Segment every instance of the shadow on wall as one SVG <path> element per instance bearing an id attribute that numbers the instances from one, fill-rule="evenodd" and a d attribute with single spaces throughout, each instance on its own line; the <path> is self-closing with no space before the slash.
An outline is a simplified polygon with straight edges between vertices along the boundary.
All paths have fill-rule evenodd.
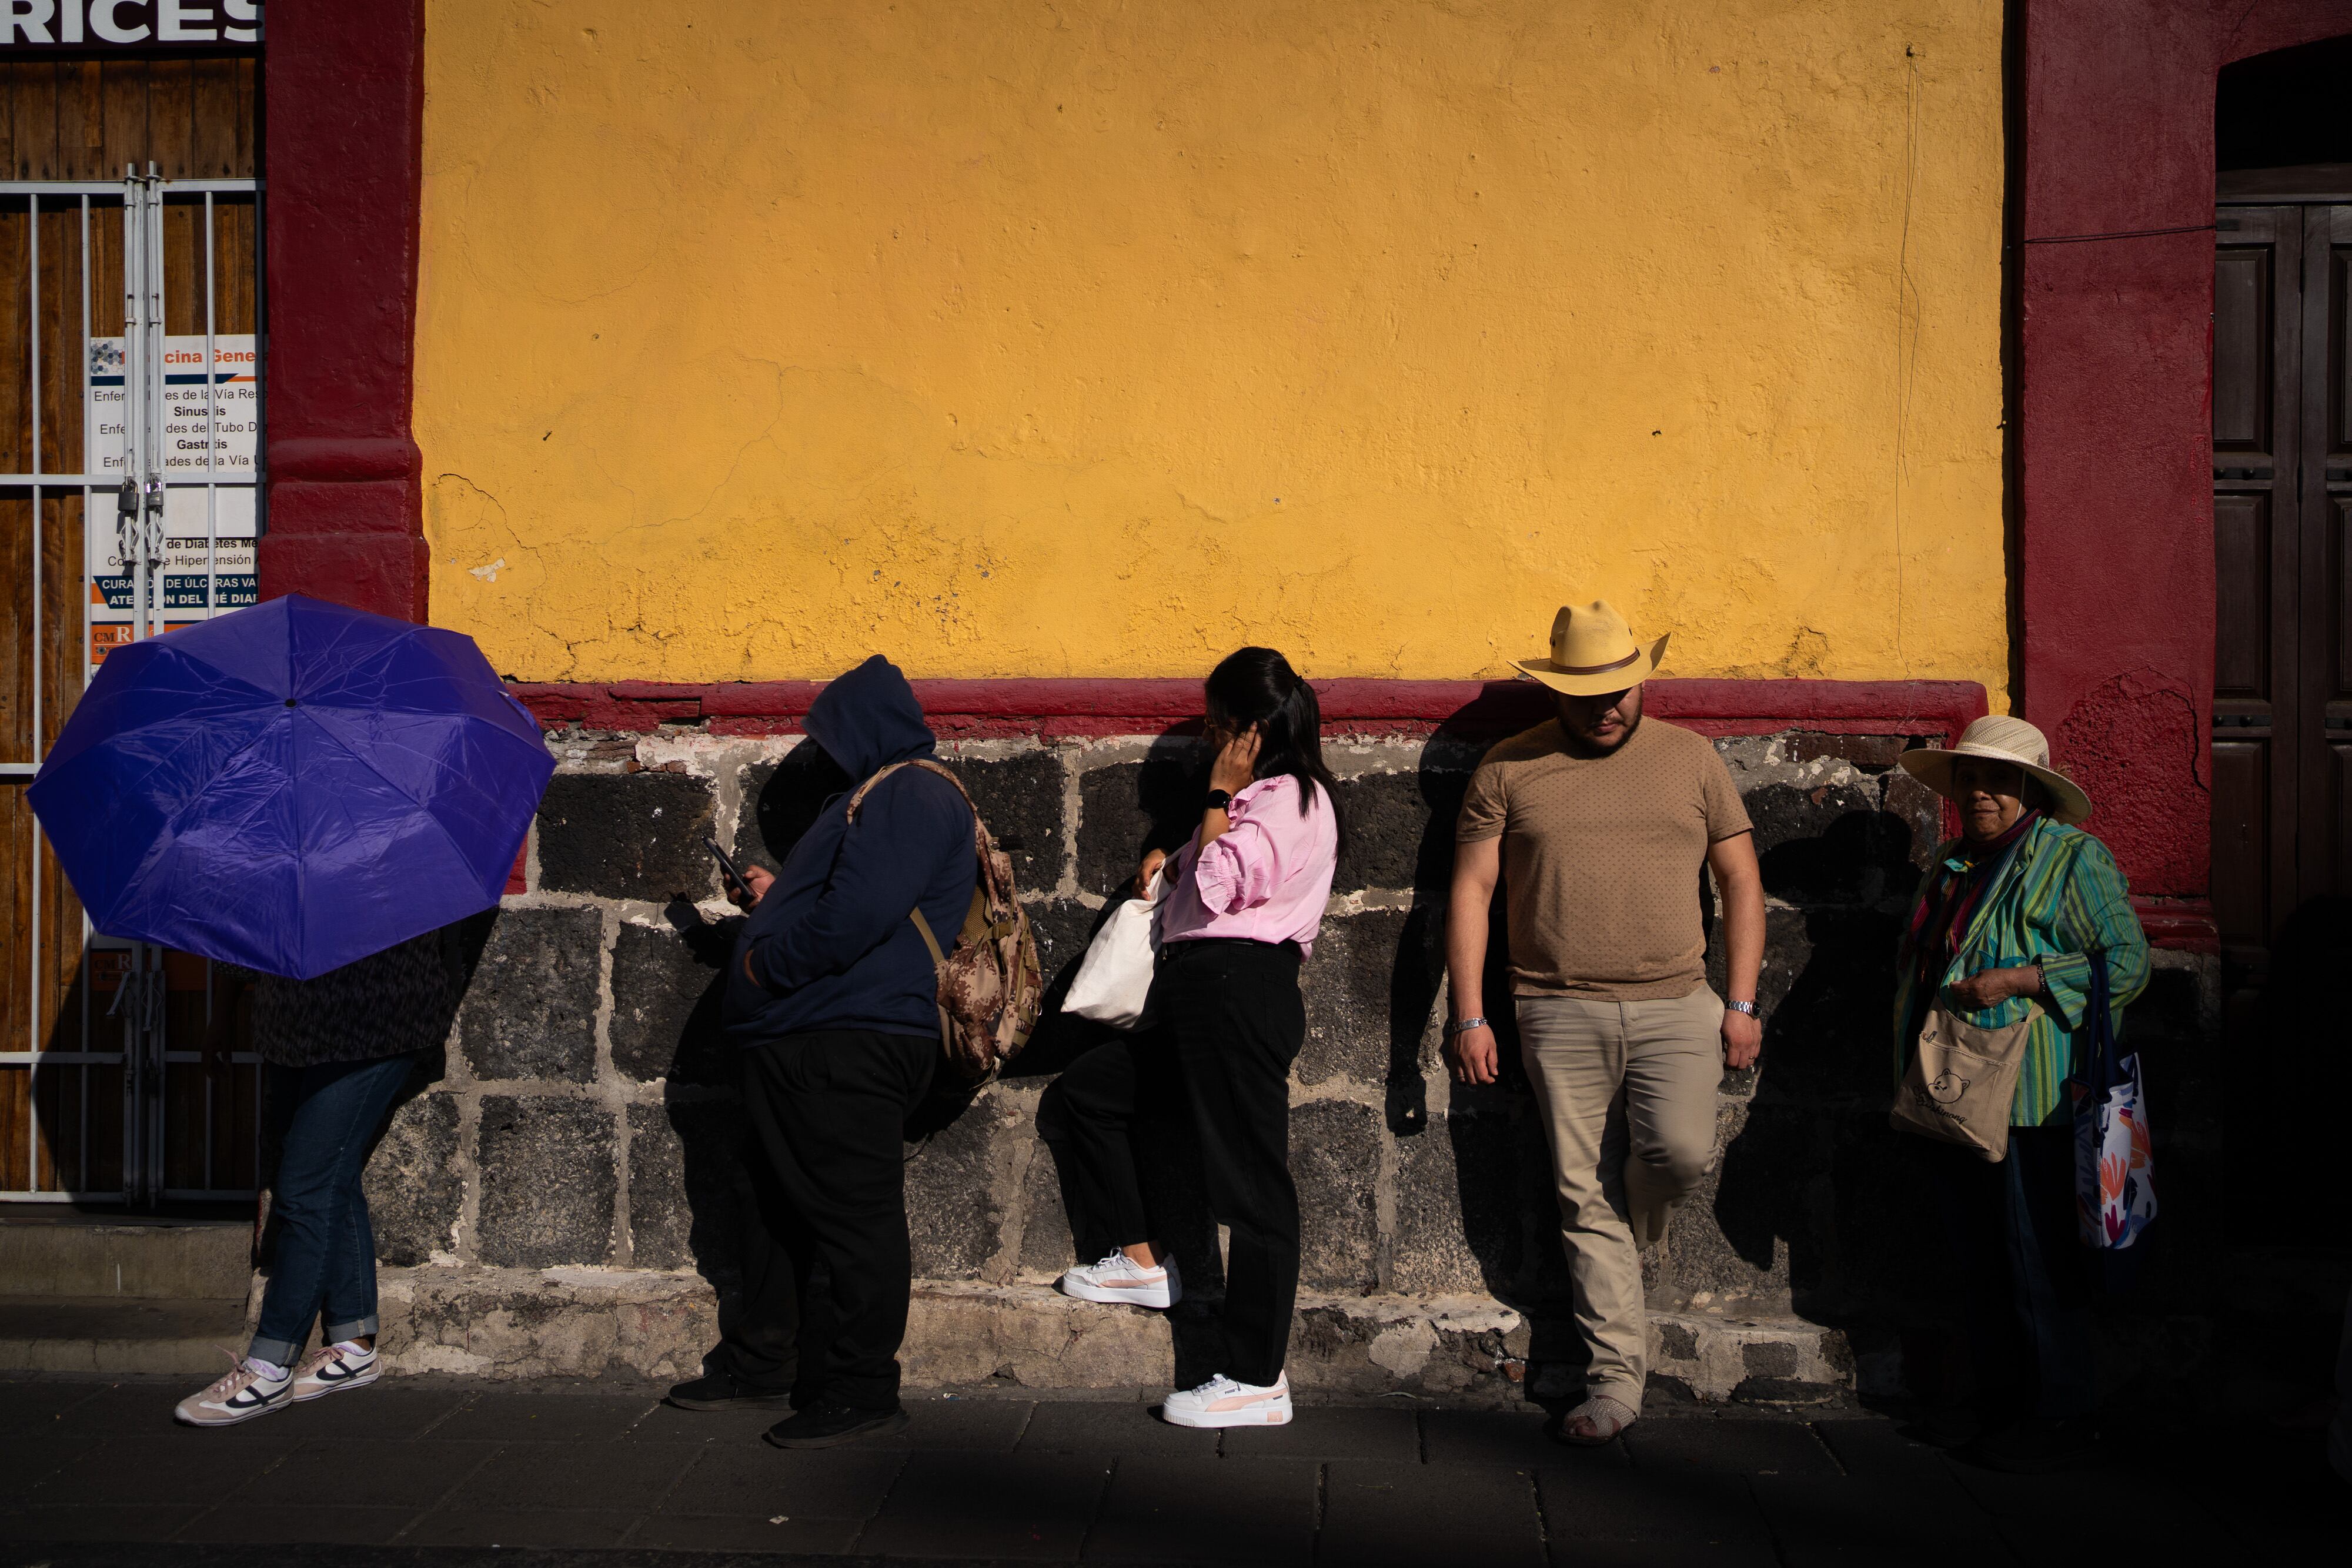
<path id="1" fill-rule="evenodd" d="M 1027 1082 L 1055 1076 L 1083 1055 L 1117 1040 L 1133 1041 L 1138 1071 L 1138 1106 L 1130 1134 L 1140 1193 L 1156 1239 L 1169 1247 L 1190 1290 L 1197 1293 L 1223 1289 L 1222 1256 L 1206 1197 L 1199 1145 L 1181 1082 L 1147 1021 L 1139 1031 L 1120 1031 L 1059 1010 L 1086 950 L 1081 941 L 1049 976 L 1044 1011 L 1031 1042 L 1007 1072 L 1008 1080 Z M 1176 851 L 1197 827 L 1212 760 L 1196 722 L 1173 727 L 1153 741 L 1141 762 L 1099 770 L 1084 794 L 1080 846 L 1080 883 L 1100 889 L 1109 902 L 1087 924 L 1088 941 L 1125 896 L 1145 852 Z M 1204 1320 L 1188 1312 L 1174 1322 L 1179 1379 L 1198 1367 L 1204 1377 L 1221 1354 Z M 1076 1175 L 1055 1153 L 1042 1149 L 1038 1157 L 1052 1159 L 1062 1214 L 1068 1217 L 1087 1212 Z M 1111 1237 L 1073 1236 L 1074 1261 L 1092 1262 L 1115 1242 Z M 1038 1117 L 1050 1122 L 1055 1095 L 1050 1084 Z M 1112 791 L 1131 779 L 1132 794 Z"/>
<path id="2" fill-rule="evenodd" d="M 1722 1107 L 1732 1130 L 1706 1197 L 1727 1257 L 1711 1256 L 1712 1238 L 1678 1237 L 1669 1242 L 1672 1293 L 1780 1297 L 1811 1321 L 1843 1325 L 1872 1302 L 1918 1299 L 1941 1269 L 1918 1143 L 1888 1128 L 1895 951 L 1903 920 L 1936 844 L 1937 802 L 1893 766 L 1903 743 L 1824 739 L 1821 744 L 1854 765 L 1860 778 L 1824 788 L 1772 782 L 1745 793 L 1769 907 L 1759 999 L 1768 1018 L 1759 1067 L 1725 1077 Z M 1719 931 L 1709 933 L 1709 981 L 1723 987 L 1727 963 Z"/>
<path id="3" fill-rule="evenodd" d="M 1434 1113 L 1430 1075 L 1446 1071 L 1434 1033 L 1456 816 L 1470 772 L 1487 745 L 1544 716 L 1539 701 L 1508 690 L 1465 706 L 1423 745 L 1412 773 L 1371 773 L 1340 780 L 1352 838 L 1335 890 L 1375 894 L 1361 911 L 1332 918 L 1308 972 L 1310 1039 L 1298 1068 L 1294 1161 L 1309 1213 L 1309 1288 L 1442 1294 L 1478 1286 L 1538 1320 L 1537 1359 L 1575 1359 L 1548 1151 L 1521 1068 L 1509 1003 L 1502 890 L 1490 919 L 1487 1009 L 1502 1040 L 1503 1082 L 1489 1087 L 1454 1086 Z M 1772 907 L 1762 997 L 1769 1013 L 1764 1071 L 1727 1078 L 1721 1101 L 1727 1147 L 1666 1254 L 1650 1260 L 1654 1300 L 1779 1293 L 1810 1316 L 1833 1322 L 1864 1298 L 1898 1295 L 1935 1260 L 1903 1142 L 1885 1127 L 1892 954 L 1898 925 L 1931 844 L 1933 805 L 1900 794 L 1899 737 L 1874 741 L 1885 755 L 1851 755 L 1853 738 L 1816 737 L 1859 768 L 1833 788 L 1752 780 L 1747 793 Z M 1027 839 L 1023 876 L 1043 946 L 1050 940 L 1046 1017 L 1005 1080 L 1009 1090 L 1034 1089 L 1113 1032 L 1057 1011 L 1087 939 L 1108 914 L 1067 897 L 1069 885 L 1116 897 L 1145 848 L 1179 844 L 1196 821 L 1208 760 L 1193 726 L 1163 734 L 1139 760 L 1091 766 L 1079 775 L 1080 821 L 1066 845 L 1063 761 L 1041 756 L 957 763 L 1000 836 Z M 633 1213 L 639 1266 L 691 1265 L 719 1284 L 735 1277 L 735 1213 L 742 1201 L 740 1123 L 718 1027 L 719 980 L 735 927 L 678 904 L 669 913 L 684 941 L 624 924 L 613 971 L 614 1063 L 641 1082 L 661 1081 L 684 1198 L 671 1261 L 647 1239 L 651 1196 Z M 1136 1129 L 1150 1202 L 1191 1281 L 1214 1287 L 1218 1250 L 1181 1093 L 1162 1092 Z M 746 773 L 747 816 L 735 852 L 773 866 L 847 782 L 814 745 Z M 999 1095 L 991 1116 L 956 1117 L 961 1103 L 935 1104 L 924 1191 L 985 1207 Z M 926 1272 L 974 1275 L 991 1255 L 993 1220 L 978 1214 L 917 1239 Z M 1032 1184 L 1021 1269 L 1058 1268 L 1054 1193 Z M 1373 1213 L 1374 1171 L 1393 1164 L 1394 1223 Z M 670 1000 L 640 1003 L 656 971 L 631 953 L 660 949 Z M 1721 934 L 1710 930 L 1710 965 L 1721 984 Z M 1349 1096 L 1373 1090 L 1376 1118 Z"/>
<path id="4" fill-rule="evenodd" d="M 616 1061 L 625 1037 L 643 1059 L 623 1065 L 641 1079 L 659 1079 L 665 1086 L 661 1113 L 673 1137 L 678 1168 L 671 1175 L 685 1204 L 684 1223 L 666 1254 L 647 1260 L 643 1234 L 636 1238 L 641 1261 L 667 1267 L 688 1262 L 719 1291 L 722 1312 L 730 1312 L 740 1279 L 743 1217 L 761 1203 L 748 1145 L 749 1127 L 737 1097 L 733 1049 L 723 1034 L 725 969 L 744 921 L 739 915 L 709 920 L 689 896 L 680 895 L 665 906 L 664 916 L 681 945 L 674 947 L 658 933 L 623 927 L 622 944 L 640 943 L 662 957 L 646 966 L 658 981 L 624 1001 L 616 958 L 614 1034 Z M 778 872 L 799 840 L 827 809 L 839 809 L 853 782 L 821 747 L 809 741 L 750 776 L 746 817 L 728 850 L 738 864 Z M 632 1192 L 641 1185 L 633 1167 Z"/>

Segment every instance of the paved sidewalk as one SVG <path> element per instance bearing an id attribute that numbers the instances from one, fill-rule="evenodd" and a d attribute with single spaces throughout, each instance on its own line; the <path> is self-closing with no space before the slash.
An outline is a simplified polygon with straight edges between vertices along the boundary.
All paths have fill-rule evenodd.
<path id="1" fill-rule="evenodd" d="M 2105 1560 L 2241 1559 L 2259 1551 L 2330 1561 L 2352 1526 L 2352 1492 L 2326 1472 L 2315 1437 L 2240 1430 L 2224 1454 L 2193 1448 L 2158 1420 L 2118 1421 L 2100 1470 L 2026 1479 L 1977 1470 L 1902 1438 L 1895 1423 L 1859 1412 L 1810 1419 L 1687 1411 L 1653 1416 L 1608 1450 L 1577 1452 L 1547 1438 L 1541 1414 L 1381 1406 L 1304 1407 L 1291 1427 L 1216 1435 L 1161 1426 L 1142 1399 L 1007 1397 L 1001 1390 L 910 1399 L 911 1427 L 885 1441 L 814 1453 L 782 1453 L 757 1440 L 773 1416 L 689 1414 L 658 1405 L 657 1391 L 433 1380 L 394 1381 L 216 1432 L 175 1428 L 168 1416 L 186 1380 L 0 1382 L 0 1563 L 455 1564 L 516 1562 L 687 1564 L 706 1553 L 850 1554 L 868 1561 L 1563 1564 L 2079 1563 L 2089 1546 Z"/>

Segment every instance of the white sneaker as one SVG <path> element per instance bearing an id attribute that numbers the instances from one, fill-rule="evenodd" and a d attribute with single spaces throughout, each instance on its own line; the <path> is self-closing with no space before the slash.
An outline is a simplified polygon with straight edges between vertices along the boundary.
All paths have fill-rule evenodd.
<path id="1" fill-rule="evenodd" d="M 340 1342 L 315 1349 L 297 1366 L 289 1397 L 296 1402 L 305 1402 L 341 1389 L 362 1387 L 377 1380 L 382 1372 L 375 1351 L 349 1342 Z"/>
<path id="2" fill-rule="evenodd" d="M 251 1363 L 230 1353 L 235 1364 L 231 1371 L 207 1388 L 181 1401 L 174 1408 L 174 1417 L 179 1423 L 196 1427 L 226 1427 L 251 1419 L 285 1406 L 294 1379 L 290 1370 L 272 1379 Z"/>
<path id="3" fill-rule="evenodd" d="M 1162 1417 L 1170 1425 L 1192 1427 L 1216 1427 L 1287 1425 L 1294 1411 L 1285 1373 L 1270 1386 L 1243 1385 L 1221 1374 L 1196 1388 L 1171 1394 L 1162 1406 Z"/>
<path id="4" fill-rule="evenodd" d="M 1182 1298 L 1181 1276 L 1172 1254 L 1160 1268 L 1147 1268 L 1117 1249 L 1094 1265 L 1075 1267 L 1064 1273 L 1056 1286 L 1066 1295 L 1090 1301 L 1130 1304 L 1166 1310 Z"/>

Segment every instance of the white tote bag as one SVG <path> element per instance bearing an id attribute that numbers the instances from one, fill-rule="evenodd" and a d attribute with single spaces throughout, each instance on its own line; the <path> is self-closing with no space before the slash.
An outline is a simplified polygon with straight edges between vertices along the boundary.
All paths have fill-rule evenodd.
<path id="1" fill-rule="evenodd" d="M 1150 899 L 1130 898 L 1119 905 L 1094 936 L 1063 1002 L 1062 1010 L 1119 1030 L 1131 1030 L 1140 1022 L 1153 976 L 1159 941 L 1159 913 L 1165 896 L 1166 878 L 1154 876 Z"/>

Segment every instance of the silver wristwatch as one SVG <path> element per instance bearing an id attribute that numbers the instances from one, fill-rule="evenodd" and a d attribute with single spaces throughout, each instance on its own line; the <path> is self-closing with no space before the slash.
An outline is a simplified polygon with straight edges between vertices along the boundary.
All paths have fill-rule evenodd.
<path id="1" fill-rule="evenodd" d="M 1727 1010 L 1741 1013 L 1752 1019 L 1760 1019 L 1760 1014 L 1756 1002 L 1748 1000 L 1731 1000 L 1725 1003 Z"/>

